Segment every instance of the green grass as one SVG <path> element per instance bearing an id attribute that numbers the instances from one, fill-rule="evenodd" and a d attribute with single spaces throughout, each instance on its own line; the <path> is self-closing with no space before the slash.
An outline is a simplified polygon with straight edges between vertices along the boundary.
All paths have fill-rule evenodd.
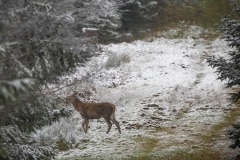
<path id="1" fill-rule="evenodd" d="M 163 160 L 219 160 L 221 159 L 221 155 L 217 152 L 216 152 L 209 148 L 200 148 L 202 149 L 197 149 L 193 151 L 187 150 L 180 150 L 175 152 L 170 155 L 168 155 L 160 158 Z"/>
<path id="2" fill-rule="evenodd" d="M 175 4 L 167 5 L 165 9 L 165 20 L 164 25 L 168 26 L 175 25 L 177 22 L 182 21 L 186 22 L 189 24 L 193 24 L 201 26 L 205 28 L 211 28 L 218 29 L 218 24 L 224 16 L 233 14 L 232 13 L 232 6 L 229 1 L 230 0 L 221 0 L 215 1 L 217 0 L 199 0 L 197 4 L 191 3 L 185 5 L 181 5 Z"/>
<path id="3" fill-rule="evenodd" d="M 152 158 L 152 153 L 154 149 L 155 148 L 156 148 L 159 142 L 156 138 L 149 138 L 145 137 L 143 138 L 138 138 L 136 139 L 137 143 L 141 144 L 141 146 L 142 146 L 140 150 L 134 153 L 134 156 L 133 156 L 127 159 L 130 160 L 151 160 Z"/>
<path id="4" fill-rule="evenodd" d="M 204 135 L 201 137 L 205 144 L 206 143 L 211 143 L 214 138 L 218 137 L 222 133 L 224 129 L 231 127 L 234 122 L 235 124 L 235 121 L 239 118 L 240 112 L 240 105 L 237 106 L 237 107 L 229 111 L 229 114 L 226 116 L 224 121 L 212 127 L 211 131 L 208 134 Z"/>
<path id="5" fill-rule="evenodd" d="M 200 0 L 196 3 L 186 3 L 185 5 L 181 5 L 173 3 L 165 6 L 164 11 L 164 15 L 160 16 L 159 21 L 155 21 L 152 25 L 152 33 L 149 35 L 145 35 L 145 39 L 150 39 L 151 37 L 155 37 L 162 36 L 161 33 L 170 29 L 181 29 L 171 37 L 176 39 L 181 38 L 185 35 L 185 31 L 192 25 L 197 25 L 202 27 L 208 30 L 208 32 L 202 33 L 200 36 L 195 38 L 203 38 L 209 40 L 213 40 L 220 36 L 220 25 L 221 21 L 225 16 L 229 15 L 234 16 L 232 12 L 233 7 L 229 1 L 230 0 L 217 0 L 219 1 L 213 0 Z"/>

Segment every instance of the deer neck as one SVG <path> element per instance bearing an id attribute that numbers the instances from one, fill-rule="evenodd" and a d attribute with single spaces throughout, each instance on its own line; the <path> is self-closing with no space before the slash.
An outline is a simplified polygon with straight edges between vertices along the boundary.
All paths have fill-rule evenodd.
<path id="1" fill-rule="evenodd" d="M 74 103 L 72 103 L 75 109 L 80 112 L 81 108 L 83 104 L 83 102 L 82 102 L 77 98 L 72 102 Z"/>

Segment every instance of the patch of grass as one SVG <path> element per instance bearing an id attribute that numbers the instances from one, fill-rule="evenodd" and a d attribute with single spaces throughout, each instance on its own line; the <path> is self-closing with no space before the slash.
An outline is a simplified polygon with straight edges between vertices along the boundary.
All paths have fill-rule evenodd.
<path id="1" fill-rule="evenodd" d="M 144 152 L 146 152 L 147 153 L 151 151 L 157 146 L 158 142 L 158 140 L 154 138 L 148 138 L 144 140 L 144 143 L 142 143 L 142 148 L 143 146 Z"/>
<path id="2" fill-rule="evenodd" d="M 165 160 L 219 160 L 221 159 L 221 155 L 220 153 L 213 150 L 209 147 L 204 147 L 206 148 L 195 148 L 183 149 L 178 149 L 171 151 L 167 153 L 159 153 L 151 151 L 150 150 L 146 152 L 141 152 L 137 153 L 133 156 L 127 159 L 128 160 L 160 160 L 158 159 Z"/>
<path id="3" fill-rule="evenodd" d="M 154 138 L 150 138 L 145 137 L 141 138 L 137 138 L 136 141 L 141 144 L 142 148 L 141 150 L 135 153 L 133 157 L 128 158 L 128 160 L 151 160 L 152 158 L 152 152 L 157 146 L 159 141 L 156 139 Z"/>
<path id="4" fill-rule="evenodd" d="M 208 134 L 204 135 L 201 137 L 205 144 L 206 143 L 211 143 L 213 139 L 217 137 L 221 134 L 223 130 L 229 127 L 239 118 L 240 112 L 240 107 L 239 105 L 235 108 L 230 110 L 228 115 L 226 116 L 224 121 L 212 127 L 211 131 Z"/>
<path id="5" fill-rule="evenodd" d="M 165 25 L 176 22 L 183 21 L 190 23 L 188 24 L 199 25 L 205 28 L 209 28 L 218 29 L 218 26 L 215 24 L 220 22 L 220 21 L 224 16 L 232 14 L 232 8 L 231 3 L 227 0 L 217 0 L 219 1 L 213 0 L 209 0 L 207 1 L 203 0 L 199 0 L 198 3 L 191 3 L 183 5 L 176 4 L 172 3 L 171 5 L 167 5 L 165 8 Z"/>
<path id="6" fill-rule="evenodd" d="M 214 151 L 209 148 L 201 148 L 203 149 L 199 149 L 192 151 L 182 150 L 176 151 L 172 153 L 170 154 L 172 155 L 167 155 L 163 157 L 161 157 L 161 159 L 168 160 L 220 160 L 221 158 L 221 157 L 220 153 Z"/>
<path id="7" fill-rule="evenodd" d="M 157 37 L 163 35 L 160 33 L 167 31 L 171 29 L 177 31 L 172 31 L 169 38 L 176 38 L 174 39 L 183 38 L 186 34 L 186 29 L 190 26 L 194 25 L 200 26 L 208 30 L 200 34 L 199 37 L 192 37 L 195 38 L 202 38 L 211 41 L 217 39 L 221 34 L 219 33 L 220 27 L 221 19 L 228 15 L 234 16 L 232 10 L 233 5 L 227 0 L 200 0 L 196 2 L 187 2 L 183 4 L 177 2 L 175 3 L 173 2 L 165 6 L 163 14 L 159 14 L 163 16 L 152 25 L 152 33 L 145 36 L 146 39 L 152 39 L 152 37 Z M 181 24 L 185 26 L 185 28 L 178 25 Z"/>

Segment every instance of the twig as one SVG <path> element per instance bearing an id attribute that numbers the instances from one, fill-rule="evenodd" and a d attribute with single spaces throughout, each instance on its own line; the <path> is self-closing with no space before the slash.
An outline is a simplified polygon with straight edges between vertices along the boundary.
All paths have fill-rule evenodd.
<path id="1" fill-rule="evenodd" d="M 61 87 L 53 88 L 47 91 L 45 94 L 51 94 L 59 91 L 65 88 L 73 86 L 77 84 L 79 84 L 87 80 L 92 76 L 90 74 L 88 75 L 83 76 L 80 80 L 75 81 L 69 84 L 67 84 Z M 100 71 L 101 69 L 102 71 L 103 65 L 102 67 L 95 71 L 95 73 Z"/>

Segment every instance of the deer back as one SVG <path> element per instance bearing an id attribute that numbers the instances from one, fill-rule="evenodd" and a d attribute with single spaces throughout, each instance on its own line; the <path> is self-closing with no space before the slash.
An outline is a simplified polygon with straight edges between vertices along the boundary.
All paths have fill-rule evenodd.
<path id="1" fill-rule="evenodd" d="M 98 119 L 102 117 L 105 118 L 110 118 L 110 117 L 115 111 L 115 106 L 113 104 L 106 102 L 102 102 L 104 103 L 79 103 L 78 108 L 78 110 L 83 117 L 91 119 Z"/>

